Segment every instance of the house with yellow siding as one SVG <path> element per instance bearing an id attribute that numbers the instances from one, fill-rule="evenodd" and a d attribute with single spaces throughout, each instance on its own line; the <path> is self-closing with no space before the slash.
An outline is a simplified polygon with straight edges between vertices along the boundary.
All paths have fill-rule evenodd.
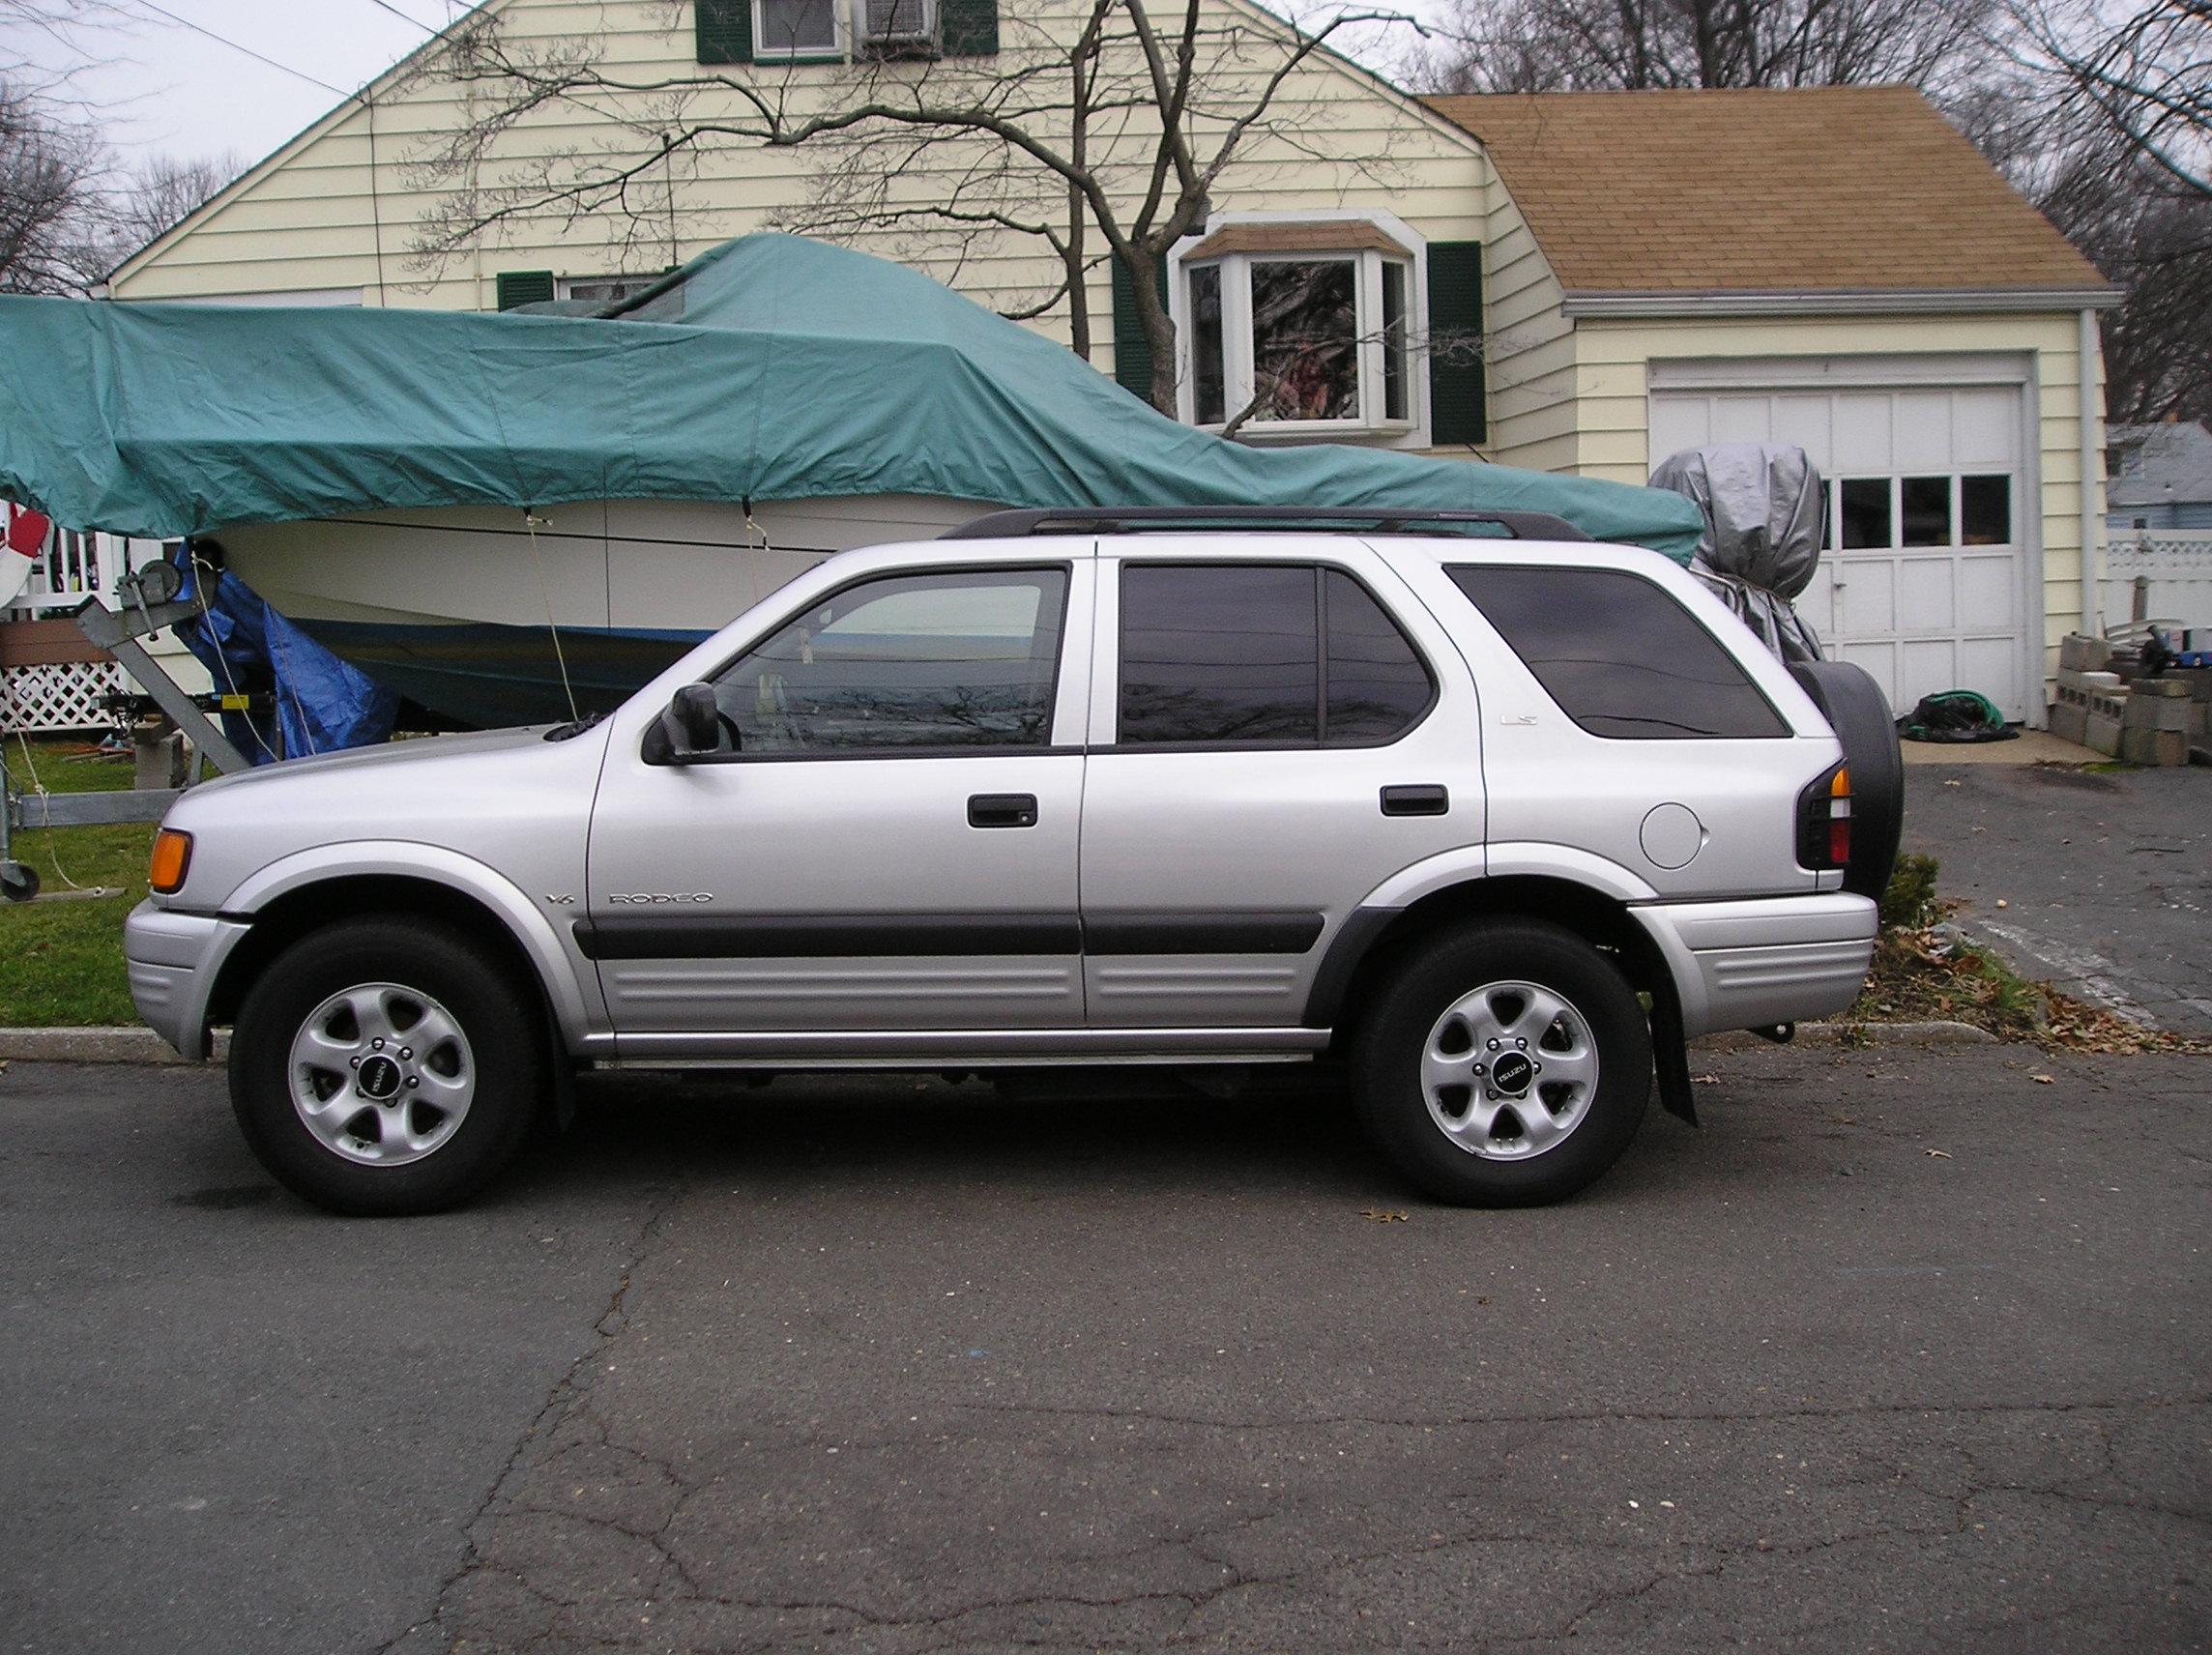
<path id="1" fill-rule="evenodd" d="M 1637 482 L 1676 449 L 1732 439 L 1802 444 L 1830 481 L 1830 552 L 1800 608 L 1837 653 L 1869 667 L 1900 705 L 1955 683 L 1983 690 L 2015 718 L 2041 724 L 2055 642 L 2094 610 L 2103 439 L 2095 312 L 2116 296 L 1918 95 L 1903 88 L 1415 99 L 1326 48 L 1299 60 L 1208 192 L 1209 217 L 1169 251 L 1161 276 L 1178 336 L 1173 398 L 1179 418 L 1258 443 L 1357 442 Z M 114 300 L 486 308 L 614 297 L 730 236 L 835 219 L 840 177 L 878 168 L 867 213 L 836 223 L 837 240 L 907 262 L 1065 342 L 1073 334 L 1063 263 L 1034 235 L 926 226 L 932 205 L 966 197 L 994 162 L 972 140 L 869 150 L 870 139 L 781 146 L 738 137 L 654 153 L 655 131 L 823 109 L 908 74 L 975 87 L 1062 60 L 1091 13 L 1070 0 L 491 0 L 276 151 L 112 275 Z M 1286 59 L 1287 25 L 1244 0 L 1202 0 L 1214 98 L 1192 125 L 1201 147 Z M 474 148 L 452 142 L 484 114 L 487 83 L 451 72 L 469 30 L 493 30 L 508 62 L 589 61 L 589 91 L 545 102 Z M 1081 288 L 1095 365 L 1146 395 L 1155 380 L 1124 274 L 1094 243 Z M 1101 183 L 1127 212 L 1143 197 L 1153 135 L 1138 108 L 1087 132 Z M 527 198 L 623 155 L 636 155 L 621 207 Z M 989 184 L 1034 214 L 1054 193 L 1008 172 Z M 450 235 L 489 201 L 504 208 L 482 234 Z"/>

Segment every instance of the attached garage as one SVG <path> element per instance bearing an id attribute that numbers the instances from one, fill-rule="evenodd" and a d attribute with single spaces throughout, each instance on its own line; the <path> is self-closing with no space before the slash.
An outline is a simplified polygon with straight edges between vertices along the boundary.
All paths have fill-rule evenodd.
<path id="1" fill-rule="evenodd" d="M 1932 691 L 1967 686 L 1990 696 L 2011 720 L 2041 720 L 2043 667 L 2039 595 L 2041 549 L 2027 503 L 2040 498 L 2025 407 L 2026 363 L 1950 363 L 1929 359 L 1901 363 L 1786 360 L 1651 363 L 1649 451 L 1653 461 L 1683 449 L 1723 442 L 1779 442 L 1804 447 L 1827 482 L 1828 550 L 1798 608 L 1837 656 L 1867 668 L 1901 711 Z"/>
<path id="2" fill-rule="evenodd" d="M 1930 691 L 1965 686 L 1991 697 L 2010 719 L 2041 725 L 2058 639 L 2081 624 L 2096 566 L 2102 417 L 2094 313 L 2119 295 L 1917 92 L 1902 87 L 1443 97 L 1432 104 L 1480 138 L 1501 183 L 1486 262 L 1491 458 L 1632 482 L 1682 449 L 1736 440 L 1801 445 L 1828 482 L 1828 552 L 1799 608 L 1835 655 L 1867 667 L 1902 711 Z"/>

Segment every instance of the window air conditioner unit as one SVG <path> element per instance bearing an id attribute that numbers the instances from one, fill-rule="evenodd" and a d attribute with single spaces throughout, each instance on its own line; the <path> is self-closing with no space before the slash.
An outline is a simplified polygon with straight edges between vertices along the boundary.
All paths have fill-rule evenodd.
<path id="1" fill-rule="evenodd" d="M 860 0 L 862 17 L 861 45 L 866 51 L 898 53 L 934 47 L 936 39 L 936 0 Z"/>

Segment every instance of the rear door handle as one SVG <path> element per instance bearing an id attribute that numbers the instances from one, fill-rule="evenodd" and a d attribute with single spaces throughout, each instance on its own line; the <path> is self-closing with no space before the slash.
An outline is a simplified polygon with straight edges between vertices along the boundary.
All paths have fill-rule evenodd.
<path id="1" fill-rule="evenodd" d="M 1037 825 L 1038 807 L 1036 797 L 1031 794 L 977 794 L 968 799 L 968 822 L 971 827 L 980 828 L 1029 828 Z"/>
<path id="2" fill-rule="evenodd" d="M 1387 786 L 1381 790 L 1381 810 L 1385 816 L 1437 816 L 1449 813 L 1448 790 L 1441 784 Z"/>

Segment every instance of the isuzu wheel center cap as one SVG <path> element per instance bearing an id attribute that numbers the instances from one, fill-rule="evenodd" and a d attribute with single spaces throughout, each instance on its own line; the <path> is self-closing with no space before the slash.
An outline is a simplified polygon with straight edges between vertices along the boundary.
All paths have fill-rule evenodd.
<path id="1" fill-rule="evenodd" d="M 1527 1090 L 1533 1077 L 1533 1066 L 1529 1059 L 1518 1052 L 1506 1054 L 1498 1059 L 1492 1069 L 1492 1082 L 1499 1091 L 1518 1096 Z"/>
<path id="2" fill-rule="evenodd" d="M 402 1077 L 398 1064 L 389 1057 L 378 1055 L 365 1060 L 358 1072 L 358 1087 L 363 1095 L 370 1099 L 380 1101 L 393 1096 L 400 1089 Z"/>

